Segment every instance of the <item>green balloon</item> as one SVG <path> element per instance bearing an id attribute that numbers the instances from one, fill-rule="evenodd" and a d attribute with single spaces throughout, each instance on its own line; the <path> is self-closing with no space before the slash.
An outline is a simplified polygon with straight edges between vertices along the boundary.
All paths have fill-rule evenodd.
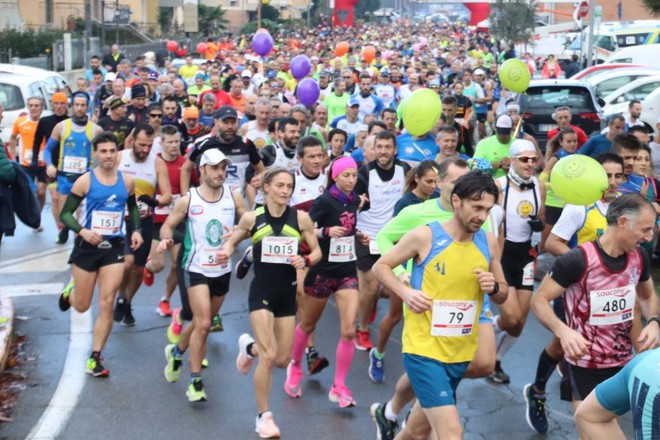
<path id="1" fill-rule="evenodd" d="M 429 132 L 435 125 L 439 119 L 442 111 L 440 96 L 435 92 L 429 89 L 418 89 L 407 98 L 408 102 L 404 106 L 402 113 L 404 125 L 407 131 L 414 136 L 421 136 Z"/>
<path id="2" fill-rule="evenodd" d="M 588 156 L 579 154 L 573 154 L 561 159 L 556 163 L 551 172 L 550 181 L 552 185 L 552 189 L 556 196 L 567 203 L 575 205 L 588 205 L 600 200 L 605 192 L 608 188 L 608 179 L 605 171 L 601 164 L 594 159 Z"/>
<path id="3" fill-rule="evenodd" d="M 521 59 L 509 59 L 503 63 L 499 70 L 499 77 L 503 86 L 507 89 L 517 93 L 522 93 L 526 91 L 529 85 L 531 79 L 531 75 L 527 66 Z"/>

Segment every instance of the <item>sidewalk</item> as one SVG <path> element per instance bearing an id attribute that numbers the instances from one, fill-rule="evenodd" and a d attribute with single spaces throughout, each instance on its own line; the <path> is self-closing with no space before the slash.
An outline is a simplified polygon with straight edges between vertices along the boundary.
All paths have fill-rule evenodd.
<path id="1" fill-rule="evenodd" d="M 11 350 L 11 346 L 14 327 L 14 306 L 11 298 L 5 297 L 0 297 L 0 373 L 4 370 Z"/>

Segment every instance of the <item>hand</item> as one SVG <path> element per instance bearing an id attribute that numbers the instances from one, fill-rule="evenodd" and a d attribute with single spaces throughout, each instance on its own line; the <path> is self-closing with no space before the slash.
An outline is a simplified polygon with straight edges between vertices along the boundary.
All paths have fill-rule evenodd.
<path id="1" fill-rule="evenodd" d="M 160 240 L 160 241 L 157 248 L 157 252 L 161 254 L 166 252 L 169 248 L 171 248 L 174 242 L 173 238 L 168 238 L 166 239 Z"/>
<path id="2" fill-rule="evenodd" d="M 490 272 L 485 271 L 479 268 L 476 268 L 472 271 L 477 275 L 477 279 L 480 285 L 481 290 L 485 293 L 490 294 L 494 291 L 496 282 L 494 274 Z"/>
<path id="3" fill-rule="evenodd" d="M 343 237 L 346 233 L 346 228 L 341 226 L 332 226 L 334 227 L 330 227 L 326 230 L 328 231 L 327 235 L 330 237 Z"/>
<path id="4" fill-rule="evenodd" d="M 152 208 L 154 208 L 158 207 L 159 203 L 159 201 L 146 194 L 144 194 L 139 196 L 137 200 L 143 203 L 144 203 Z"/>
<path id="5" fill-rule="evenodd" d="M 361 210 L 365 204 L 369 202 L 369 199 L 367 195 L 365 194 L 361 194 L 363 195 L 359 195 L 360 201 L 360 203 L 358 207 L 358 210 Z"/>
<path id="6" fill-rule="evenodd" d="M 85 241 L 94 246 L 97 246 L 103 242 L 103 237 L 99 234 L 90 230 L 86 229 L 83 229 L 79 231 L 78 235 L 80 235 Z"/>
<path id="7" fill-rule="evenodd" d="M 299 255 L 297 255 L 292 258 L 291 257 L 290 263 L 296 270 L 300 270 L 305 268 L 306 266 L 306 262 L 305 258 Z"/>
<path id="8" fill-rule="evenodd" d="M 504 171 L 508 172 L 508 171 L 510 167 L 510 158 L 503 158 L 500 162 L 500 166 Z"/>
<path id="9" fill-rule="evenodd" d="M 57 174 L 57 168 L 53 165 L 49 165 L 47 168 L 46 172 L 48 176 L 49 177 L 53 179 L 56 178 Z"/>
<path id="10" fill-rule="evenodd" d="M 216 256 L 216 260 L 219 264 L 223 265 L 228 263 L 233 253 L 233 250 L 229 242 L 226 242 L 217 253 Z"/>
<path id="11" fill-rule="evenodd" d="M 591 344 L 592 343 L 584 339 L 579 333 L 572 329 L 565 327 L 565 329 L 557 334 L 557 336 L 560 340 L 563 351 L 568 358 L 573 360 L 577 360 L 588 354 Z"/>
<path id="12" fill-rule="evenodd" d="M 651 349 L 657 348 L 660 344 L 660 324 L 656 320 L 647 324 L 641 332 L 637 341 L 640 345 L 640 351 L 645 351 Z"/>
<path id="13" fill-rule="evenodd" d="M 131 242 L 130 249 L 134 251 L 138 249 L 143 243 L 144 241 L 140 231 L 134 231 L 131 236 Z"/>
<path id="14" fill-rule="evenodd" d="M 257 189 L 261 188 L 261 177 L 258 175 L 256 175 L 251 179 L 250 184 L 251 186 Z"/>
<path id="15" fill-rule="evenodd" d="M 356 231 L 356 232 L 355 236 L 360 244 L 364 246 L 369 246 L 369 245 L 371 238 L 366 234 L 365 234 L 360 231 Z"/>
<path id="16" fill-rule="evenodd" d="M 407 272 L 404 272 L 398 276 L 399 281 L 408 286 L 410 285 L 411 274 Z"/>
<path id="17" fill-rule="evenodd" d="M 408 288 L 401 297 L 410 310 L 414 313 L 421 313 L 431 309 L 431 298 L 423 292 L 421 291 Z"/>

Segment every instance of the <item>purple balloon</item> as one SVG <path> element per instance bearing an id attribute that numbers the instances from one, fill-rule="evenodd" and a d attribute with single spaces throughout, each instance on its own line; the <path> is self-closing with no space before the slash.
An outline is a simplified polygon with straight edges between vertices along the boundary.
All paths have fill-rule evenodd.
<path id="1" fill-rule="evenodd" d="M 312 67 L 311 61 L 307 56 L 303 55 L 299 55 L 294 57 L 290 64 L 290 72 L 294 78 L 300 80 L 308 75 Z"/>
<path id="2" fill-rule="evenodd" d="M 273 40 L 269 33 L 263 32 L 255 35 L 252 40 L 252 46 L 254 51 L 258 54 L 262 56 L 266 56 L 271 50 L 273 46 Z"/>
<path id="3" fill-rule="evenodd" d="M 320 90 L 319 86 L 315 80 L 311 78 L 306 78 L 301 81 L 298 85 L 297 89 L 296 94 L 301 103 L 307 107 L 310 107 L 316 103 L 320 96 Z"/>

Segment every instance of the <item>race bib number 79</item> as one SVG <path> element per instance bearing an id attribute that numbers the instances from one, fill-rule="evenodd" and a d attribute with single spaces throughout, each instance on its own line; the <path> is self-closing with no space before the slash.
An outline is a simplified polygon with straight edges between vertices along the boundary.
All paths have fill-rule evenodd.
<path id="1" fill-rule="evenodd" d="M 474 328 L 475 320 L 477 315 L 478 301 L 440 300 L 433 300 L 431 335 L 433 336 L 454 337 L 471 335 Z"/>

